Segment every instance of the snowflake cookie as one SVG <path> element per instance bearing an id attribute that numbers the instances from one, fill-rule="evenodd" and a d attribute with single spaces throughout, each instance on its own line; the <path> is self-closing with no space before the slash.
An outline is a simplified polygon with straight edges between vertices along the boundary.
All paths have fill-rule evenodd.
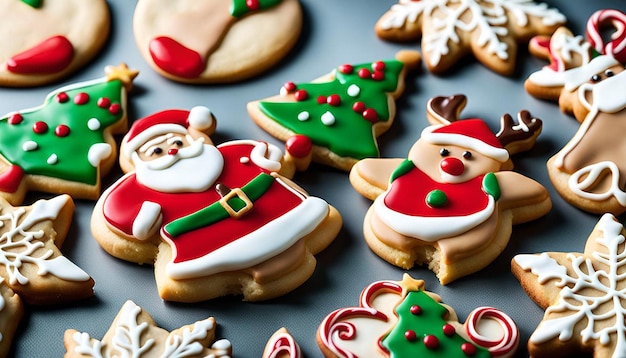
<path id="1" fill-rule="evenodd" d="M 182 327 L 170 332 L 158 327 L 150 315 L 130 300 L 124 304 L 107 332 L 101 341 L 93 338 L 87 333 L 69 329 L 65 332 L 64 341 L 66 351 L 65 358 L 91 357 L 95 358 L 116 357 L 134 357 L 138 358 L 161 357 L 203 357 L 228 358 L 232 356 L 232 345 L 227 339 L 215 340 L 216 321 L 212 317 Z"/>
<path id="2" fill-rule="evenodd" d="M 530 149 L 541 131 L 542 123 L 524 110 L 519 113 L 519 123 L 515 123 L 512 117 L 506 113 L 501 120 L 502 128 L 498 134 L 492 133 L 486 123 L 479 119 L 459 119 L 458 115 L 467 102 L 464 95 L 456 95 L 451 97 L 435 97 L 427 103 L 429 119 L 433 125 L 424 129 L 421 136 L 410 149 L 406 158 L 370 158 L 359 161 L 350 171 L 350 182 L 357 191 L 374 202 L 366 214 L 363 225 L 365 239 L 369 247 L 379 256 L 394 265 L 407 269 L 417 265 L 425 264 L 436 273 L 441 283 L 446 284 L 460 277 L 476 272 L 489 264 L 504 250 L 511 236 L 512 225 L 536 219 L 546 214 L 552 208 L 548 192 L 541 184 L 512 170 L 511 154 Z"/>
<path id="3" fill-rule="evenodd" d="M 358 307 L 339 308 L 325 317 L 317 330 L 317 342 L 325 357 L 334 358 L 371 357 L 418 357 L 422 358 L 439 357 L 511 357 L 517 349 L 519 342 L 519 333 L 516 324 L 508 315 L 493 307 L 479 307 L 472 311 L 464 324 L 460 323 L 456 313 L 451 307 L 442 303 L 441 298 L 436 294 L 425 290 L 424 281 L 414 279 L 406 273 L 401 281 L 384 280 L 372 283 L 362 291 Z"/>
<path id="4" fill-rule="evenodd" d="M 518 42 L 526 41 L 534 35 L 550 34 L 566 21 L 564 15 L 542 3 L 536 3 L 531 0 L 400 0 L 398 4 L 393 5 L 377 22 L 375 29 L 380 38 L 395 41 L 413 41 L 421 38 L 421 49 L 428 69 L 435 73 L 443 73 L 468 53 L 473 52 L 474 56 L 487 67 L 500 74 L 511 75 L 515 68 Z"/>
<path id="5" fill-rule="evenodd" d="M 594 228 L 587 240 L 583 253 L 572 253 L 554 252 L 516 255 L 512 260 L 512 270 L 529 296 L 540 306 L 545 309 L 544 318 L 530 338 L 528 344 L 529 354 L 534 357 L 572 356 L 576 353 L 593 353 L 593 357 L 623 357 L 626 350 L 626 284 L 624 270 L 626 263 L 626 245 L 624 236 L 626 232 L 622 224 L 611 214 L 604 214 Z"/>
<path id="6" fill-rule="evenodd" d="M 106 66 L 105 71 L 106 77 L 90 81 L 82 82 L 60 88 L 48 94 L 41 106 L 33 108 L 14 111 L 0 117 L 0 195 L 15 205 L 21 203 L 26 193 L 31 190 L 57 194 L 68 194 L 75 198 L 88 199 L 95 199 L 100 195 L 101 179 L 115 163 L 117 158 L 117 146 L 112 135 L 125 132 L 127 128 L 126 92 L 132 88 L 132 82 L 138 72 L 130 69 L 124 64 L 117 66 Z"/>

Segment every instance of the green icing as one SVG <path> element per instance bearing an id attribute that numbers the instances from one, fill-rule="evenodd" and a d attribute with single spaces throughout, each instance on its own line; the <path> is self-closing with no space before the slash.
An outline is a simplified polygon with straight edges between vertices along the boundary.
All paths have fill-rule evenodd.
<path id="1" fill-rule="evenodd" d="M 372 123 L 363 118 L 362 114 L 353 110 L 353 104 L 358 101 L 364 103 L 366 108 L 372 108 L 377 112 L 379 121 L 389 121 L 389 109 L 388 93 L 393 92 L 397 89 L 400 74 L 403 68 L 403 63 L 396 60 L 385 61 L 384 80 L 375 80 L 371 78 L 359 78 L 358 71 L 363 68 L 372 71 L 371 63 L 356 65 L 351 73 L 343 73 L 337 70 L 335 79 L 329 82 L 296 84 L 298 90 L 305 90 L 308 94 L 308 99 L 296 102 L 260 102 L 260 109 L 264 114 L 292 132 L 308 136 L 315 145 L 328 148 L 337 155 L 359 159 L 370 157 L 378 157 L 379 153 L 372 127 Z M 327 97 L 334 94 L 339 95 L 342 103 L 338 106 L 333 106 L 327 103 L 318 104 L 318 96 Z M 327 112 L 331 112 L 336 119 L 333 125 L 324 125 L 321 120 L 322 115 Z M 358 96 L 353 97 L 348 94 L 348 89 L 355 84 L 359 90 Z M 297 118 L 301 112 L 308 112 L 310 119 L 302 121 Z"/>
<path id="2" fill-rule="evenodd" d="M 426 202 L 430 207 L 439 208 L 445 206 L 447 202 L 447 195 L 441 190 L 435 189 L 437 190 L 433 190 L 427 194 L 426 198 Z"/>
<path id="3" fill-rule="evenodd" d="M 408 293 L 404 300 L 396 307 L 395 311 L 399 318 L 398 322 L 381 342 L 383 347 L 389 351 L 391 358 L 416 357 L 446 357 L 450 358 L 467 356 L 461 349 L 461 345 L 468 342 L 457 333 L 447 336 L 443 333 L 443 326 L 447 323 L 443 317 L 447 312 L 446 308 L 422 291 L 413 291 Z M 424 345 L 423 338 L 427 335 L 435 335 L 439 341 L 439 347 L 431 350 Z M 489 351 L 482 347 L 476 346 L 476 354 L 471 357 L 475 358 L 490 357 Z M 417 339 L 413 342 L 405 338 L 406 330 L 413 330 L 416 334 Z M 411 308 L 414 304 L 421 308 L 421 314 L 411 314 Z"/>
<path id="4" fill-rule="evenodd" d="M 24 3 L 34 8 L 38 8 L 42 6 L 43 0 L 20 0 Z"/>
<path id="5" fill-rule="evenodd" d="M 405 159 L 392 173 L 390 177 L 390 183 L 394 181 L 399 177 L 407 173 L 416 167 L 410 159 Z"/>
<path id="6" fill-rule="evenodd" d="M 238 18 L 242 17 L 247 14 L 255 10 L 255 6 L 257 10 L 263 10 L 277 5 L 283 0 L 232 0 L 230 8 L 230 12 L 232 17 Z"/>
<path id="7" fill-rule="evenodd" d="M 98 169 L 89 163 L 88 154 L 92 145 L 105 142 L 103 131 L 123 118 L 123 109 L 114 115 L 105 108 L 97 107 L 98 98 L 105 97 L 112 103 L 122 104 L 122 83 L 118 80 L 108 81 L 104 80 L 92 81 L 57 90 L 47 96 L 42 106 L 18 112 L 24 119 L 18 124 L 9 123 L 10 114 L 0 119 L 0 152 L 10 163 L 20 166 L 27 174 L 40 175 L 93 185 L 97 183 Z M 74 104 L 73 97 L 82 92 L 89 94 L 89 101 L 82 105 Z M 39 121 L 47 123 L 48 129 L 45 133 L 38 134 L 33 131 L 33 125 Z M 60 125 L 68 126 L 70 130 L 69 135 L 62 137 L 55 135 L 55 129 Z M 88 127 L 88 121 L 94 117 L 100 122 L 99 129 L 93 130 Z M 37 150 L 24 151 L 24 144 L 31 141 L 37 143 Z M 55 96 L 64 91 L 69 97 L 68 102 L 60 103 Z M 53 164 L 48 164 L 48 159 L 54 154 L 58 160 Z"/>
<path id="8" fill-rule="evenodd" d="M 495 200 L 499 200 L 501 193 L 499 185 L 497 178 L 494 173 L 490 172 L 485 175 L 483 179 L 483 190 L 489 195 L 493 196 Z"/>

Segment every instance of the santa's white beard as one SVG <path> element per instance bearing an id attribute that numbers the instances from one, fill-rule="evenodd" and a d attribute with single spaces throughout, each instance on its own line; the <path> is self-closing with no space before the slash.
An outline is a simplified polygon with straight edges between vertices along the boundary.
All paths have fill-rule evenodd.
<path id="1" fill-rule="evenodd" d="M 133 162 L 135 163 L 136 175 L 138 182 L 154 190 L 162 192 L 203 192 L 213 185 L 223 170 L 224 161 L 222 155 L 215 146 L 203 144 L 201 140 L 196 140 L 186 147 L 180 149 L 176 155 L 167 155 L 154 161 L 143 161 L 133 152 Z"/>
<path id="2" fill-rule="evenodd" d="M 611 77 L 607 78 L 595 84 L 585 84 L 581 86 L 582 95 L 584 96 L 584 91 L 591 90 L 593 98 L 590 104 L 592 108 L 597 108 L 600 112 L 609 113 L 615 113 L 625 108 L 626 108 L 626 95 L 625 91 L 626 83 L 626 71 L 623 71 Z"/>

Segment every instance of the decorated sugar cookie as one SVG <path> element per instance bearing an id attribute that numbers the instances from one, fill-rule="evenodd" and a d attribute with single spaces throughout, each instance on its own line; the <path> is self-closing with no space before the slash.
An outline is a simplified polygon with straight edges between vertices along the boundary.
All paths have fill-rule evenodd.
<path id="1" fill-rule="evenodd" d="M 302 11 L 298 0 L 210 0 L 206 1 L 186 0 L 139 0 L 136 7 L 133 22 L 135 40 L 143 57 L 159 74 L 176 81 L 190 83 L 220 83 L 240 81 L 262 73 L 282 60 L 296 43 L 299 37 L 302 25 Z"/>
<path id="2" fill-rule="evenodd" d="M 566 21 L 565 17 L 557 10 L 531 0 L 399 0 L 398 4 L 393 5 L 376 23 L 375 29 L 378 36 L 387 40 L 405 42 L 418 40 L 421 36 L 421 49 L 427 68 L 434 73 L 443 73 L 469 53 L 473 53 L 477 60 L 493 71 L 503 75 L 511 75 L 515 69 L 518 42 L 524 42 L 534 35 L 550 34 Z"/>
<path id="3" fill-rule="evenodd" d="M 614 71 L 613 67 L 620 67 L 619 63 L 626 63 L 626 38 L 622 30 L 626 24 L 626 15 L 618 10 L 608 9 L 595 12 L 588 20 L 586 30 L 586 36 L 574 36 L 568 28 L 561 27 L 551 36 L 536 36 L 530 40 L 529 49 L 535 56 L 549 60 L 550 64 L 531 74 L 525 82 L 525 88 L 532 96 L 558 102 L 562 112 L 572 113 L 574 109 L 574 103 L 577 99 L 577 89 L 596 75 L 601 75 L 608 70 Z M 613 39 L 607 42 L 603 40 L 602 34 L 608 28 L 613 30 Z M 578 121 L 582 121 L 584 116 L 577 116 Z"/>
<path id="4" fill-rule="evenodd" d="M 204 357 L 227 358 L 232 356 L 232 344 L 226 339 L 215 340 L 216 320 L 211 317 L 177 329 L 170 332 L 157 326 L 151 316 L 132 301 L 127 301 L 122 307 L 112 324 L 110 328 L 101 340 L 94 338 L 88 333 L 78 331 L 74 329 L 69 329 L 65 332 L 64 341 L 66 352 L 65 357 L 69 358 L 90 357 L 134 357 L 138 358 L 159 357 Z"/>
<path id="5" fill-rule="evenodd" d="M 68 193 L 75 198 L 95 199 L 100 195 L 101 177 L 109 171 L 117 159 L 117 148 L 112 134 L 124 133 L 127 128 L 126 94 L 132 87 L 132 82 L 137 73 L 129 69 L 123 64 L 116 67 L 107 66 L 104 78 L 78 83 L 60 88 L 47 95 L 42 106 L 27 109 L 17 110 L 0 117 L 0 196 L 15 204 L 21 203 L 27 191 L 39 191 L 58 194 Z"/>
<path id="6" fill-rule="evenodd" d="M 22 301 L 17 294 L 6 285 L 4 279 L 0 278 L 0 356 L 4 357 L 8 356 L 8 352 L 12 344 L 13 339 L 23 314 L 24 309 Z"/>
<path id="7" fill-rule="evenodd" d="M 3 280 L 3 284 L 15 291 L 25 302 L 33 304 L 46 304 L 63 303 L 92 296 L 94 283 L 90 276 L 60 253 L 59 249 L 65 238 L 70 226 L 74 209 L 74 203 L 68 195 L 61 195 L 48 200 L 40 200 L 29 206 L 15 208 L 0 198 L 0 276 Z"/>
<path id="8" fill-rule="evenodd" d="M 502 128 L 497 135 L 493 134 L 484 121 L 477 119 L 458 119 L 458 115 L 467 102 L 464 95 L 450 97 L 435 97 L 428 102 L 429 119 L 433 125 L 425 128 L 405 159 L 373 158 L 360 161 L 351 170 L 350 181 L 357 191 L 374 202 L 366 214 L 363 227 L 366 241 L 373 251 L 388 262 L 405 269 L 424 264 L 436 273 L 441 283 L 446 284 L 458 278 L 480 270 L 494 260 L 506 246 L 510 237 L 512 225 L 536 219 L 547 213 L 552 208 L 548 192 L 540 183 L 510 170 L 513 166 L 509 155 L 531 148 L 541 130 L 541 122 L 526 111 L 519 112 L 517 124 L 508 113 L 502 117 Z"/>
<path id="9" fill-rule="evenodd" d="M 65 77 L 83 66 L 95 56 L 107 41 L 110 24 L 109 10 L 105 0 L 66 0 L 62 1 L 48 0 L 1 0 L 0 5 L 0 14 L 7 14 L 0 23 L 0 86 L 24 87 L 41 85 L 53 82 Z"/>
<path id="10" fill-rule="evenodd" d="M 387 280 L 375 282 L 364 289 L 361 294 L 358 307 L 339 308 L 325 317 L 318 329 L 317 342 L 325 357 L 452 357 L 510 357 L 516 352 L 519 341 L 519 334 L 515 322 L 507 315 L 496 308 L 488 307 L 479 307 L 472 311 L 464 324 L 460 323 L 456 313 L 452 308 L 444 304 L 438 295 L 425 290 L 424 281 L 414 279 L 406 273 L 401 281 L 391 281 Z"/>
<path id="11" fill-rule="evenodd" d="M 584 353 L 599 357 L 622 357 L 626 351 L 626 330 L 624 326 L 625 316 L 626 298 L 623 293 L 626 286 L 623 273 L 624 259 L 626 255 L 624 237 L 626 233 L 623 227 L 612 214 L 604 214 L 588 237 L 583 253 L 549 252 L 538 254 L 517 254 L 512 261 L 512 270 L 529 296 L 540 306 L 545 309 L 544 317 L 530 337 L 528 344 L 529 354 L 534 357 L 561 357 L 577 355 Z"/>
<path id="12" fill-rule="evenodd" d="M 121 144 L 120 163 L 126 174 L 107 190 L 97 202 L 92 218 L 92 231 L 101 246 L 113 256 L 136 263 L 154 263 L 157 285 L 161 298 L 173 301 L 194 302 L 231 294 L 242 294 L 245 300 L 261 300 L 279 296 L 297 287 L 312 275 L 316 264 L 313 256 L 331 243 L 340 229 L 342 221 L 338 212 L 323 200 L 309 195 L 283 175 L 292 176 L 296 166 L 306 166 L 310 160 L 311 142 L 305 137 L 297 137 L 288 143 L 286 155 L 276 146 L 260 141 L 238 140 L 214 146 L 208 136 L 215 129 L 216 121 L 207 107 L 195 107 L 191 111 L 181 110 L 162 111 L 135 121 Z"/>
<path id="13" fill-rule="evenodd" d="M 263 353 L 262 358 L 302 358 L 303 356 L 298 344 L 289 332 L 283 327 L 277 331 L 271 336 L 266 345 Z"/>
<path id="14" fill-rule="evenodd" d="M 283 85 L 279 95 L 248 103 L 248 111 L 253 120 L 262 128 L 282 141 L 286 141 L 294 135 L 304 135 L 310 138 L 313 143 L 313 160 L 328 165 L 347 171 L 360 159 L 380 156 L 376 138 L 387 131 L 392 124 L 395 116 L 395 101 L 404 90 L 404 80 L 409 70 L 419 65 L 420 57 L 418 52 L 401 51 L 395 60 L 381 61 L 354 65 L 350 64 L 341 65 L 328 75 L 308 83 L 297 84 L 289 81 Z"/>

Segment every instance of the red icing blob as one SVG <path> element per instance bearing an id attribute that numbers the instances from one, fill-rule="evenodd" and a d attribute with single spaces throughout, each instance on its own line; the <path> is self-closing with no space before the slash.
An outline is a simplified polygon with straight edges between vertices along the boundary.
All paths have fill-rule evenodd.
<path id="1" fill-rule="evenodd" d="M 466 342 L 461 345 L 461 349 L 463 353 L 469 356 L 473 356 L 475 355 L 477 351 L 475 346 L 473 344 L 469 343 Z"/>
<path id="2" fill-rule="evenodd" d="M 371 108 L 366 108 L 362 113 L 363 117 L 368 121 L 374 123 L 378 121 L 378 115 L 375 109 Z"/>
<path id="3" fill-rule="evenodd" d="M 7 68 L 9 72 L 20 74 L 50 74 L 62 71 L 70 64 L 74 56 L 73 47 L 69 40 L 63 36 L 52 36 L 31 48 L 14 56 L 7 61 Z"/>
<path id="4" fill-rule="evenodd" d="M 16 165 L 10 165 L 7 170 L 0 173 L 0 190 L 4 192 L 15 193 L 18 189 L 24 175 L 24 171 L 20 166 Z"/>
<path id="5" fill-rule="evenodd" d="M 354 69 L 352 65 L 348 64 L 344 64 L 344 65 L 339 66 L 338 71 L 344 74 L 349 74 L 353 73 Z"/>
<path id="6" fill-rule="evenodd" d="M 312 148 L 312 141 L 308 136 L 304 135 L 294 135 L 287 140 L 285 145 L 286 151 L 294 157 L 299 158 L 303 158 L 307 156 L 311 152 Z"/>
<path id="7" fill-rule="evenodd" d="M 416 331 L 411 330 L 407 330 L 404 335 L 407 341 L 413 342 L 417 340 L 417 336 L 415 332 Z"/>
<path id="8" fill-rule="evenodd" d="M 358 113 L 363 113 L 364 110 L 365 112 L 366 107 L 364 103 L 359 101 L 358 101 L 354 103 L 352 107 L 353 111 L 357 112 Z"/>
<path id="9" fill-rule="evenodd" d="M 449 337 L 453 336 L 456 332 L 456 331 L 455 327 L 449 324 L 445 324 L 442 329 L 444 334 Z"/>
<path id="10" fill-rule="evenodd" d="M 48 126 L 45 122 L 41 121 L 37 121 L 33 126 L 33 131 L 37 134 L 42 134 L 48 131 Z"/>
<path id="11" fill-rule="evenodd" d="M 294 82 L 286 82 L 283 86 L 283 87 L 287 92 L 288 93 L 293 93 L 296 89 L 297 86 L 296 85 Z"/>
<path id="12" fill-rule="evenodd" d="M 204 70 L 206 66 L 204 61 L 200 54 L 193 50 L 188 48 L 171 38 L 162 36 L 164 37 L 158 37 L 150 41 L 149 48 L 150 55 L 157 66 L 162 70 L 172 75 L 183 78 L 197 78 Z"/>
<path id="13" fill-rule="evenodd" d="M 464 170 L 464 164 L 460 159 L 452 157 L 445 157 L 440 163 L 440 167 L 442 170 L 444 172 L 451 175 L 457 176 L 462 174 Z"/>
<path id="14" fill-rule="evenodd" d="M 97 102 L 97 106 L 100 108 L 107 108 L 109 107 L 111 103 L 110 99 L 109 99 L 105 97 L 100 97 Z"/>
<path id="15" fill-rule="evenodd" d="M 376 71 L 384 71 L 384 70 L 386 66 L 384 62 L 382 61 L 377 61 L 372 64 L 372 68 Z"/>
<path id="16" fill-rule="evenodd" d="M 18 113 L 13 113 L 15 114 L 10 115 L 8 119 L 8 123 L 14 125 L 16 125 L 22 122 L 23 121 L 23 117 L 22 115 Z"/>
<path id="17" fill-rule="evenodd" d="M 83 92 L 79 93 L 74 97 L 74 103 L 78 105 L 82 105 L 87 103 L 88 102 L 90 97 L 89 96 L 87 93 Z"/>
<path id="18" fill-rule="evenodd" d="M 341 104 L 341 100 L 340 96 L 336 94 L 332 94 L 326 98 L 326 101 L 329 105 L 334 106 L 338 106 Z"/>
<path id="19" fill-rule="evenodd" d="M 116 103 L 112 104 L 111 104 L 108 109 L 109 113 L 114 114 L 112 115 L 117 115 L 121 111 L 121 107 L 120 104 Z"/>
<path id="20" fill-rule="evenodd" d="M 294 96 L 297 102 L 298 101 L 303 101 L 307 99 L 308 97 L 308 92 L 305 90 L 299 90 L 295 92 Z"/>
<path id="21" fill-rule="evenodd" d="M 385 73 L 382 71 L 380 71 L 376 70 L 372 75 L 372 79 L 376 81 L 381 81 L 385 79 Z"/>
<path id="22" fill-rule="evenodd" d="M 410 307 L 410 310 L 411 314 L 416 315 L 420 315 L 422 312 L 422 308 L 418 305 L 414 305 Z"/>
<path id="23" fill-rule="evenodd" d="M 170 155 L 176 155 L 178 153 L 178 149 L 174 148 L 169 148 L 167 154 Z"/>
<path id="24" fill-rule="evenodd" d="M 60 124 L 62 125 L 58 125 L 55 129 L 55 135 L 59 137 L 65 137 L 69 135 L 70 133 L 70 128 L 66 125 Z"/>
<path id="25" fill-rule="evenodd" d="M 56 97 L 57 102 L 61 103 L 65 103 L 65 102 L 69 101 L 69 97 L 66 92 L 61 92 L 57 94 Z"/>
<path id="26" fill-rule="evenodd" d="M 259 9 L 260 5 L 259 0 L 246 0 L 246 7 L 250 10 L 254 11 Z"/>
<path id="27" fill-rule="evenodd" d="M 322 95 L 321 95 L 317 97 L 317 103 L 320 104 L 326 104 L 327 102 L 327 97 L 326 97 Z"/>
<path id="28" fill-rule="evenodd" d="M 424 343 L 426 347 L 427 348 L 433 350 L 438 348 L 439 346 L 439 341 L 437 337 L 433 335 L 428 335 L 424 337 Z"/>
<path id="29" fill-rule="evenodd" d="M 371 78 L 371 71 L 366 68 L 363 68 L 358 71 L 358 76 L 363 79 Z"/>

